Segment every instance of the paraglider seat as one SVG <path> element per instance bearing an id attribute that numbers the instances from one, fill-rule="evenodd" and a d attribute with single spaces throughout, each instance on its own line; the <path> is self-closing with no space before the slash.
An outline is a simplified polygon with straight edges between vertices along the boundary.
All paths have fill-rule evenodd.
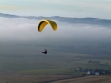
<path id="1" fill-rule="evenodd" d="M 45 49 L 44 53 L 43 51 L 42 53 L 47 54 L 47 50 Z"/>

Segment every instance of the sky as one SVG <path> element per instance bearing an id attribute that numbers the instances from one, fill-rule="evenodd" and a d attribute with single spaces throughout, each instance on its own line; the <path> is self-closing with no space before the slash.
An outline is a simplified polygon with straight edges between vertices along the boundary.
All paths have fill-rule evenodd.
<path id="1" fill-rule="evenodd" d="M 26 16 L 49 16 L 47 17 L 54 16 L 71 17 L 82 18 L 86 17 L 90 17 L 106 19 L 111 19 L 111 0 L 0 0 L 0 11 L 1 13 L 5 13 L 17 15 Z"/>

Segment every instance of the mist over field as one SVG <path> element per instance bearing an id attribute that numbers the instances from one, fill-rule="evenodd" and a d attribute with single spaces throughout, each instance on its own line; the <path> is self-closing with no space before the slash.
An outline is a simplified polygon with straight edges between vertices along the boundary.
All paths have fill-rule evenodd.
<path id="1" fill-rule="evenodd" d="M 75 18 L 57 17 L 59 16 L 51 17 L 28 17 L 12 15 L 6 14 L 0 14 L 0 51 L 1 53 L 5 52 L 6 53 L 11 53 L 15 52 L 20 53 L 33 53 L 37 54 L 39 53 L 46 48 L 47 48 L 50 54 L 50 52 L 54 52 L 58 53 L 60 52 L 73 53 L 94 54 L 101 54 L 110 55 L 111 53 L 111 20 L 102 19 L 92 18 Z M 38 32 L 37 29 L 38 22 L 42 19 L 45 19 L 43 18 L 54 20 L 58 25 L 58 30 L 54 32 L 50 26 L 51 25 L 47 25 L 42 32 Z"/>

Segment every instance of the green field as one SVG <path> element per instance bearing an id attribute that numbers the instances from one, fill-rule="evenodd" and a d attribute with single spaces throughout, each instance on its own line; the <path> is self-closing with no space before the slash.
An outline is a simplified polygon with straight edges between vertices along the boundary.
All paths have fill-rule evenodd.
<path id="1" fill-rule="evenodd" d="M 106 57 L 106 55 L 97 55 L 83 54 L 65 53 L 60 52 L 58 53 L 51 52 L 46 55 L 39 53 L 40 54 L 32 53 L 0 53 L 0 83 L 44 83 L 44 82 L 48 83 L 56 81 L 59 82 L 56 80 L 62 80 L 66 78 L 72 78 L 78 76 L 80 76 L 85 73 L 83 72 L 75 71 L 76 69 L 80 67 L 84 69 L 86 68 L 101 69 L 106 69 L 111 70 L 111 60 L 110 62 L 111 57 L 109 56 Z M 89 64 L 88 62 L 89 60 L 96 61 L 100 61 L 100 64 Z"/>
<path id="2" fill-rule="evenodd" d="M 62 53 L 54 53 L 53 55 L 53 53 L 45 55 L 43 54 L 31 54 L 17 53 L 19 54 L 13 53 L 1 53 L 0 58 L 0 73 L 14 73 L 30 75 L 77 75 L 82 73 L 76 71 L 75 73 L 75 70 L 80 67 L 86 69 L 84 68 L 102 69 L 106 69 L 111 70 L 111 60 L 110 62 L 111 57 L 109 56 L 107 56 L 109 58 L 103 58 L 106 57 L 105 55 L 97 55 L 99 56 L 84 54 L 75 54 L 71 53 L 70 54 L 66 53 L 68 54 Z M 89 59 L 90 60 L 96 61 L 100 61 L 100 64 L 88 64 Z M 107 66 L 106 64 L 107 62 Z"/>

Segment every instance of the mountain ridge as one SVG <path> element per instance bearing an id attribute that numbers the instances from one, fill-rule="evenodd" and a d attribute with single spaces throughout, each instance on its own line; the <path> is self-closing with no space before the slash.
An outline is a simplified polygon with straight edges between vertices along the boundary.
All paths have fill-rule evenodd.
<path id="1" fill-rule="evenodd" d="M 72 23 L 80 23 L 89 24 L 93 24 L 105 26 L 109 27 L 110 26 L 111 28 L 111 20 L 105 19 L 94 18 L 90 17 L 82 18 L 75 18 L 67 17 L 55 16 L 47 17 L 41 16 L 35 17 L 37 16 L 21 16 L 9 14 L 0 13 L 0 17 L 7 18 L 20 18 L 33 19 L 41 20 L 42 19 L 48 19 L 55 20 L 63 22 Z"/>

